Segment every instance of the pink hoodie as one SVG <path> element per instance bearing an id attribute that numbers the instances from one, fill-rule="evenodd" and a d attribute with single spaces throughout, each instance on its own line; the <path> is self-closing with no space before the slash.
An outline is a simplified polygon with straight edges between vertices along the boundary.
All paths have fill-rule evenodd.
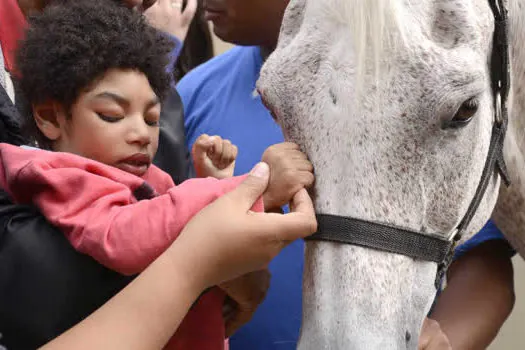
<path id="1" fill-rule="evenodd" d="M 142 179 L 119 169 L 73 154 L 22 148 L 6 144 L 0 144 L 0 186 L 8 192 L 15 203 L 36 205 L 49 222 L 61 229 L 72 244 L 78 251 L 89 255 L 106 267 L 124 274 L 135 274 L 140 272 L 159 256 L 178 236 L 188 221 L 204 207 L 239 185 L 245 176 L 221 180 L 210 178 L 188 180 L 176 187 L 170 176 L 152 165 Z M 215 288 L 200 298 L 198 303 L 192 308 L 168 345 L 168 349 L 200 349 L 205 350 L 224 349 L 224 323 L 222 318 L 223 292 Z M 255 211 L 263 211 L 262 198 L 251 208 Z"/>

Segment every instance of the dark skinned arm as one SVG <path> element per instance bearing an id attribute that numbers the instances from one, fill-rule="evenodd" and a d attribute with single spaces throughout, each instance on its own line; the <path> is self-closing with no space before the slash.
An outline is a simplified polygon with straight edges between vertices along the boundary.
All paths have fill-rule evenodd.
<path id="1" fill-rule="evenodd" d="M 494 339 L 513 308 L 515 299 L 513 269 L 508 243 L 503 240 L 492 240 L 483 243 L 467 252 L 451 264 L 447 275 L 448 283 L 447 287 L 438 298 L 432 313 L 429 317 L 437 321 L 442 331 L 446 334 L 453 349 L 486 349 Z"/>

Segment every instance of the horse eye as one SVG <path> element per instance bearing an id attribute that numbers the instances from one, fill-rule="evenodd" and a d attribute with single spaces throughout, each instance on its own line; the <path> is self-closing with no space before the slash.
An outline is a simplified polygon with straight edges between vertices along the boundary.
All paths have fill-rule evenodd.
<path id="1" fill-rule="evenodd" d="M 478 110 L 479 106 L 479 101 L 475 98 L 470 98 L 464 102 L 459 108 L 452 119 L 445 124 L 443 128 L 458 128 L 466 126 L 473 118 Z"/>

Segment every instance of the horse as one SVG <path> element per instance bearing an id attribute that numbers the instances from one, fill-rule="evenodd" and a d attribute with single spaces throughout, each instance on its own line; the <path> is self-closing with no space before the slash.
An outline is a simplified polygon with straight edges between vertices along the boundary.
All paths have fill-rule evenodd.
<path id="1" fill-rule="evenodd" d="M 315 166 L 316 182 L 312 193 L 319 222 L 318 238 L 306 241 L 303 280 L 303 315 L 298 349 L 416 349 L 422 323 L 429 311 L 455 246 L 479 231 L 491 215 L 521 255 L 525 256 L 525 236 L 520 228 L 525 226 L 525 182 L 519 178 L 525 167 L 523 130 L 525 125 L 525 90 L 518 84 L 525 81 L 525 0 L 394 0 L 291 0 L 286 10 L 276 50 L 266 59 L 256 86 L 265 104 L 282 128 L 286 138 L 300 145 Z"/>

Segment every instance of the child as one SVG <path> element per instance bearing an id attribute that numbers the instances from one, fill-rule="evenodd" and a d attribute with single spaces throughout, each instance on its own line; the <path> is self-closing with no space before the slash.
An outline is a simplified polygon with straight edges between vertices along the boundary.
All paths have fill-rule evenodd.
<path id="1" fill-rule="evenodd" d="M 170 45 L 168 40 L 147 25 L 139 15 L 111 2 L 98 0 L 74 2 L 66 6 L 49 7 L 41 16 L 34 18 L 18 53 L 19 85 L 31 105 L 32 113 L 26 121 L 38 146 L 49 150 L 28 149 L 5 145 L 0 145 L 0 184 L 11 196 L 16 203 L 35 204 L 49 221 L 61 229 L 76 249 L 91 256 L 105 266 L 124 274 L 135 274 L 141 271 L 167 248 L 178 235 L 188 220 L 206 205 L 238 185 L 245 177 L 237 177 L 220 180 L 210 178 L 189 180 L 176 187 L 168 175 L 151 164 L 157 150 L 159 130 L 160 101 L 169 87 L 169 78 L 164 70 Z M 222 349 L 224 342 L 224 323 L 222 317 L 223 292 L 215 287 L 200 299 L 177 331 L 168 347 L 180 349 Z M 304 155 L 294 147 L 287 146 L 277 150 L 269 148 L 267 158 L 272 174 L 285 174 L 271 177 L 267 191 L 252 210 L 275 209 L 286 203 L 311 177 L 311 166 Z M 236 150 L 226 141 L 204 135 L 194 149 L 196 167 L 201 176 L 215 175 L 226 178 L 232 175 Z"/>

